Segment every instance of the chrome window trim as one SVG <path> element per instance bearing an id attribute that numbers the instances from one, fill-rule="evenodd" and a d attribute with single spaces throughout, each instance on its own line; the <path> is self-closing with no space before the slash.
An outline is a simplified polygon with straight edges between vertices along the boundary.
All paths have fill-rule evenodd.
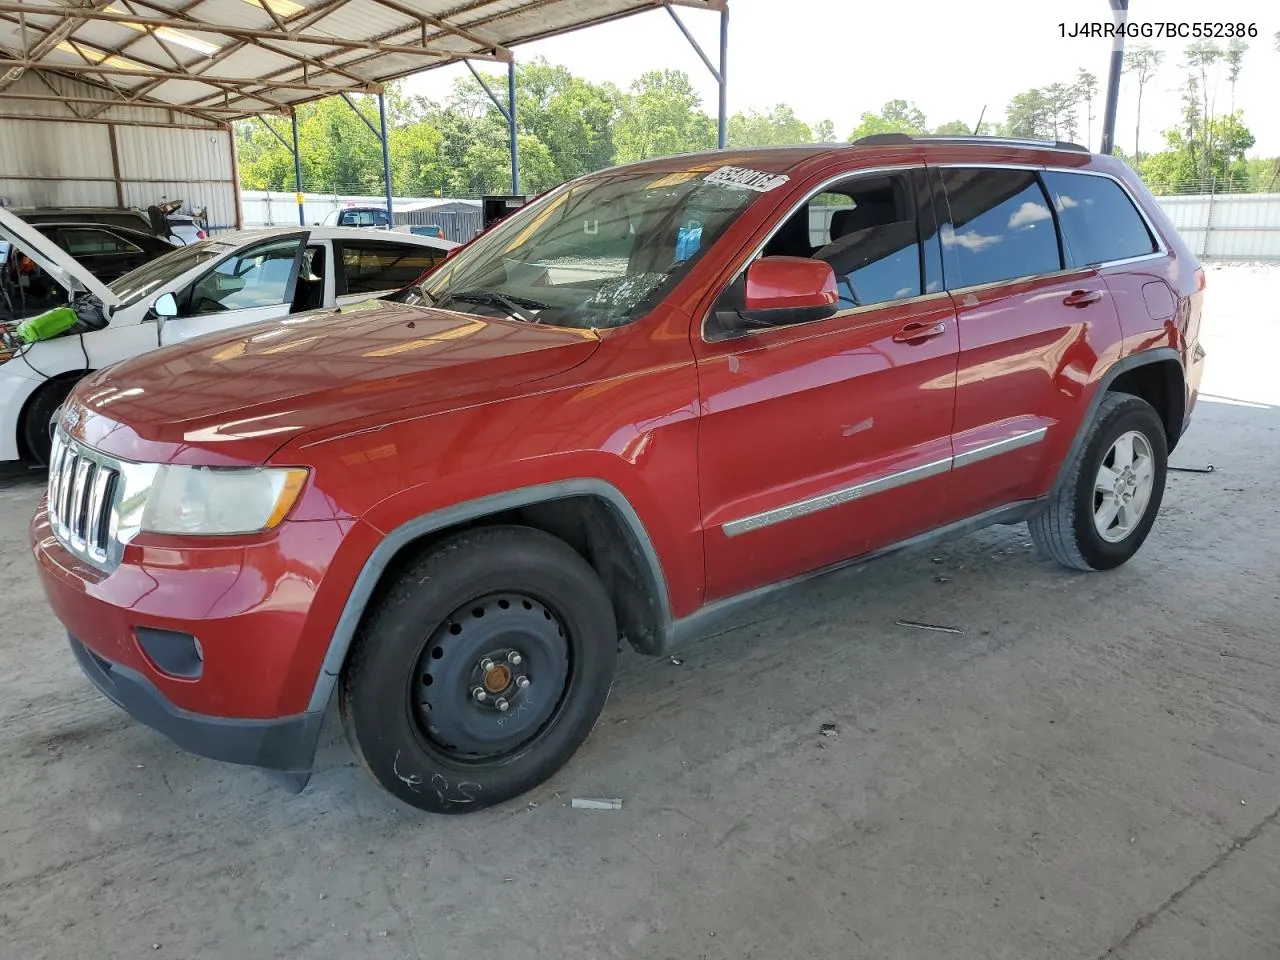
<path id="1" fill-rule="evenodd" d="M 1133 257 L 1101 262 L 1093 264 L 1081 264 L 1073 269 L 1099 268 L 1124 264 L 1168 255 L 1168 248 L 1162 235 L 1128 187 L 1121 179 L 1106 171 L 1088 170 L 1057 165 L 1046 165 L 948 162 L 930 165 L 937 169 L 1007 169 L 1082 175 L 1109 179 L 1118 186 L 1132 205 L 1147 228 L 1157 248 L 1154 252 Z M 1031 276 L 1045 276 L 1048 274 L 1037 274 Z"/>
<path id="2" fill-rule="evenodd" d="M 827 178 L 791 206 L 775 226 L 754 249 L 727 281 L 720 285 L 718 293 L 702 316 L 699 333 L 703 343 L 712 344 L 730 340 L 735 342 L 779 329 L 801 328 L 812 324 L 799 324 L 783 327 L 744 331 L 734 336 L 713 340 L 707 338 L 707 324 L 716 300 L 723 291 L 738 280 L 772 238 L 801 207 L 835 183 L 865 175 L 870 176 L 920 169 L 1000 169 L 1075 174 L 1105 178 L 1119 187 L 1140 217 L 1158 248 L 1151 253 L 1091 264 L 1081 264 L 1047 272 L 959 287 L 945 287 L 943 291 L 861 306 L 837 313 L 825 320 L 842 318 L 862 312 L 889 306 L 909 304 L 920 300 L 949 294 L 966 293 L 985 288 L 1063 275 L 1081 270 L 1100 269 L 1160 259 L 1170 254 L 1163 236 L 1125 183 L 1110 172 L 1044 164 L 984 162 L 957 162 L 934 163 L 919 161 L 847 171 Z"/>
<path id="3" fill-rule="evenodd" d="M 709 344 L 719 343 L 725 340 L 737 341 L 779 329 L 800 328 L 832 319 L 813 321 L 808 324 L 796 324 L 785 327 L 767 328 L 742 332 L 732 337 L 713 340 L 707 338 L 707 323 L 719 296 L 742 276 L 749 267 L 760 255 L 765 247 L 799 209 L 828 188 L 837 183 L 863 176 L 867 177 L 926 168 L 928 164 L 922 161 L 846 170 L 825 179 L 789 207 L 775 225 L 755 247 L 729 279 L 719 285 L 716 295 L 703 314 L 700 325 L 700 336 L 703 342 Z M 905 300 L 892 300 L 864 306 L 877 307 L 901 303 Z M 853 311 L 846 311 L 836 316 L 842 316 Z M 858 311 L 864 307 L 852 308 Z M 933 297 L 939 294 L 926 294 Z"/>
<path id="4" fill-rule="evenodd" d="M 939 475 L 952 469 L 969 465 L 1040 442 L 1047 436 L 1047 427 L 1040 427 L 969 450 L 957 456 L 950 456 L 871 480 L 851 485 L 724 523 L 720 526 L 727 539 L 849 503 L 863 497 L 897 488 L 907 484 Z"/>

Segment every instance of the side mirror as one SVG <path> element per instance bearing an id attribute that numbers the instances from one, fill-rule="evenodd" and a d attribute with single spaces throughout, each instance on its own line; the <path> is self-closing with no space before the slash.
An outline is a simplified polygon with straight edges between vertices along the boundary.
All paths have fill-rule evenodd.
<path id="1" fill-rule="evenodd" d="M 756 329 L 777 327 L 825 319 L 838 312 L 839 297 L 835 275 L 830 265 L 824 261 L 806 258 L 777 256 L 759 259 L 750 264 L 744 276 L 726 290 L 714 314 L 723 335 L 729 335 Z"/>
<path id="2" fill-rule="evenodd" d="M 174 294 L 170 293 L 165 293 L 156 300 L 152 307 L 152 311 L 159 317 L 163 319 L 168 319 L 178 316 L 178 306 Z"/>

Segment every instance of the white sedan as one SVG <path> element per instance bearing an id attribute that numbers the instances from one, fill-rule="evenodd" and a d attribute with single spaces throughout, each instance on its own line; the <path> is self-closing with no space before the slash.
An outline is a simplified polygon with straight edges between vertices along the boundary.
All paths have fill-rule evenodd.
<path id="1" fill-rule="evenodd" d="M 457 244 L 441 239 L 396 232 L 374 232 L 353 228 L 267 229 L 224 234 L 179 248 L 106 285 L 31 226 L 0 207 L 0 242 L 12 242 L 70 294 L 80 320 L 68 331 L 54 338 L 20 346 L 10 329 L 7 346 L 0 342 L 0 461 L 46 462 L 50 444 L 48 425 L 53 414 L 79 379 L 96 369 L 193 337 L 307 310 L 351 304 L 407 286 L 447 256 Z"/>

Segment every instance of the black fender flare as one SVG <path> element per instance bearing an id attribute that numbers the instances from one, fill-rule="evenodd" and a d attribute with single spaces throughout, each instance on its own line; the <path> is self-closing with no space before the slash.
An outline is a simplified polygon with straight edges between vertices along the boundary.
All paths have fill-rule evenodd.
<path id="1" fill-rule="evenodd" d="M 664 638 L 673 633 L 672 616 L 667 586 L 655 548 L 637 512 L 623 493 L 611 484 L 595 478 L 578 478 L 521 488 L 457 504 L 413 518 L 387 533 L 367 559 L 351 590 L 332 635 L 307 708 L 308 712 L 325 711 L 339 677 L 357 630 L 376 587 L 392 560 L 404 546 L 424 536 L 465 522 L 509 510 L 573 497 L 590 496 L 604 500 L 613 508 L 634 537 L 660 613 L 660 631 Z"/>
<path id="2" fill-rule="evenodd" d="M 1185 382 L 1185 371 L 1180 354 L 1173 347 L 1161 346 L 1135 353 L 1118 361 L 1100 378 L 1078 427 L 1070 447 L 1062 461 L 1051 492 L 1055 494 L 1061 490 L 1067 479 L 1067 469 L 1085 442 L 1099 407 L 1111 386 L 1122 374 L 1141 367 L 1171 360 L 1176 362 Z"/>

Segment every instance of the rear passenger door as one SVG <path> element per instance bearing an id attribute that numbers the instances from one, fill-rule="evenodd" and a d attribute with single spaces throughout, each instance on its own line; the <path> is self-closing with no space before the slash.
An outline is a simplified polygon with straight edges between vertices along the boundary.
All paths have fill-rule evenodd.
<path id="1" fill-rule="evenodd" d="M 368 240 L 335 240 L 337 296 L 338 305 L 354 303 L 400 289 L 412 283 L 434 266 L 445 259 L 446 251 L 422 245 L 380 241 L 372 237 Z"/>
<path id="2" fill-rule="evenodd" d="M 946 282 L 956 308 L 959 332 L 959 362 L 954 433 L 955 457 L 946 515 L 951 522 L 1046 493 L 1078 425 L 1084 391 L 1099 364 L 1114 360 L 1100 355 L 1118 342 L 1118 321 L 1112 296 L 1095 268 L 1071 265 L 1064 260 L 1056 210 L 1036 168 L 955 165 L 934 170 L 942 199 L 939 210 Z"/>

